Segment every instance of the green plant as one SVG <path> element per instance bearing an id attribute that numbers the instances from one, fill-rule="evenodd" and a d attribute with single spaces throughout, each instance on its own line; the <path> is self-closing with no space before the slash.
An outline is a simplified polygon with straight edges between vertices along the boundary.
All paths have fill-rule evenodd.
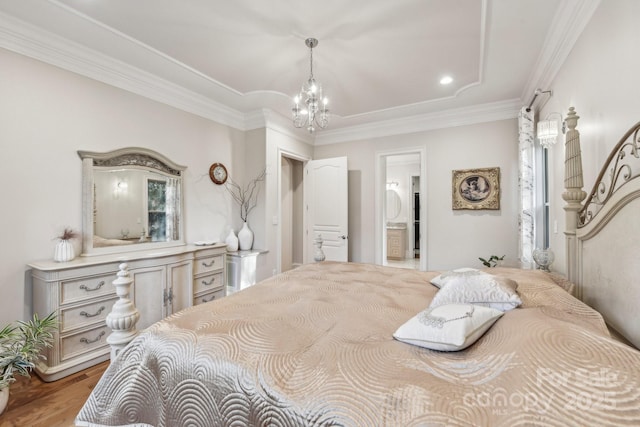
<path id="1" fill-rule="evenodd" d="M 40 358 L 45 358 L 39 353 L 43 348 L 51 347 L 53 339 L 53 331 L 56 326 L 55 312 L 41 319 L 35 313 L 33 319 L 26 322 L 18 321 L 18 325 L 6 325 L 0 332 L 0 389 L 5 388 L 15 381 L 14 374 L 30 377 L 29 373 L 35 366 L 35 362 Z"/>
<path id="2" fill-rule="evenodd" d="M 484 258 L 480 257 L 479 258 L 483 265 L 490 268 L 496 266 L 498 262 L 504 260 L 505 256 L 506 255 L 499 257 L 496 255 L 491 255 L 488 260 Z"/>

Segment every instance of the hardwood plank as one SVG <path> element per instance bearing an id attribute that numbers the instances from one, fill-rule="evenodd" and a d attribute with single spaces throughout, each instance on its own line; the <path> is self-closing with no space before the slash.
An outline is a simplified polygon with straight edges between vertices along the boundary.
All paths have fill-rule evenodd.
<path id="1" fill-rule="evenodd" d="M 35 375 L 31 379 L 20 377 L 11 385 L 8 407 L 0 417 L 0 427 L 22 427 L 26 426 L 41 427 L 73 427 L 75 418 L 84 403 L 110 363 L 107 361 L 54 382 L 46 383 Z"/>

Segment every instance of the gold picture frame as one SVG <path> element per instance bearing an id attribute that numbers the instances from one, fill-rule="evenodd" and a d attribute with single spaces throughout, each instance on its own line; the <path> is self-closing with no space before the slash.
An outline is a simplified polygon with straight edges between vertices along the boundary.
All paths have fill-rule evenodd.
<path id="1" fill-rule="evenodd" d="M 492 210 L 496 210 L 500 209 L 500 167 L 495 167 L 491 168 L 485 168 L 461 170 L 452 170 L 452 210 L 479 210 L 483 209 Z"/>

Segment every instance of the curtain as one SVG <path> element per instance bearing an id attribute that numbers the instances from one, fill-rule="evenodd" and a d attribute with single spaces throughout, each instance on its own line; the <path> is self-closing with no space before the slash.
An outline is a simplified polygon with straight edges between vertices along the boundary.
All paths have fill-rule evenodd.
<path id="1" fill-rule="evenodd" d="M 534 174 L 534 122 L 535 114 L 533 110 L 527 111 L 528 107 L 523 107 L 518 115 L 519 137 L 519 193 L 520 197 L 519 216 L 519 260 L 523 263 L 532 263 L 532 253 L 535 247 L 535 226 L 534 217 L 535 211 Z"/>
<path id="2" fill-rule="evenodd" d="M 179 189 L 180 189 L 178 180 L 174 178 L 168 178 L 166 184 L 166 237 L 167 241 L 174 241 L 180 239 L 179 233 L 180 227 L 179 220 L 180 222 L 180 198 Z"/>

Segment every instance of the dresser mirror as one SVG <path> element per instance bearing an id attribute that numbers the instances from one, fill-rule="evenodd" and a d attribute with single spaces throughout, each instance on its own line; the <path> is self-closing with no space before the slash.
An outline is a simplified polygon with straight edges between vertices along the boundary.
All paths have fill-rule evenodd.
<path id="1" fill-rule="evenodd" d="M 94 255 L 132 251 L 183 245 L 184 241 L 182 196 L 183 192 L 182 174 L 186 168 L 175 163 L 158 153 L 145 148 L 125 148 L 104 153 L 78 151 L 83 167 L 83 255 Z"/>

